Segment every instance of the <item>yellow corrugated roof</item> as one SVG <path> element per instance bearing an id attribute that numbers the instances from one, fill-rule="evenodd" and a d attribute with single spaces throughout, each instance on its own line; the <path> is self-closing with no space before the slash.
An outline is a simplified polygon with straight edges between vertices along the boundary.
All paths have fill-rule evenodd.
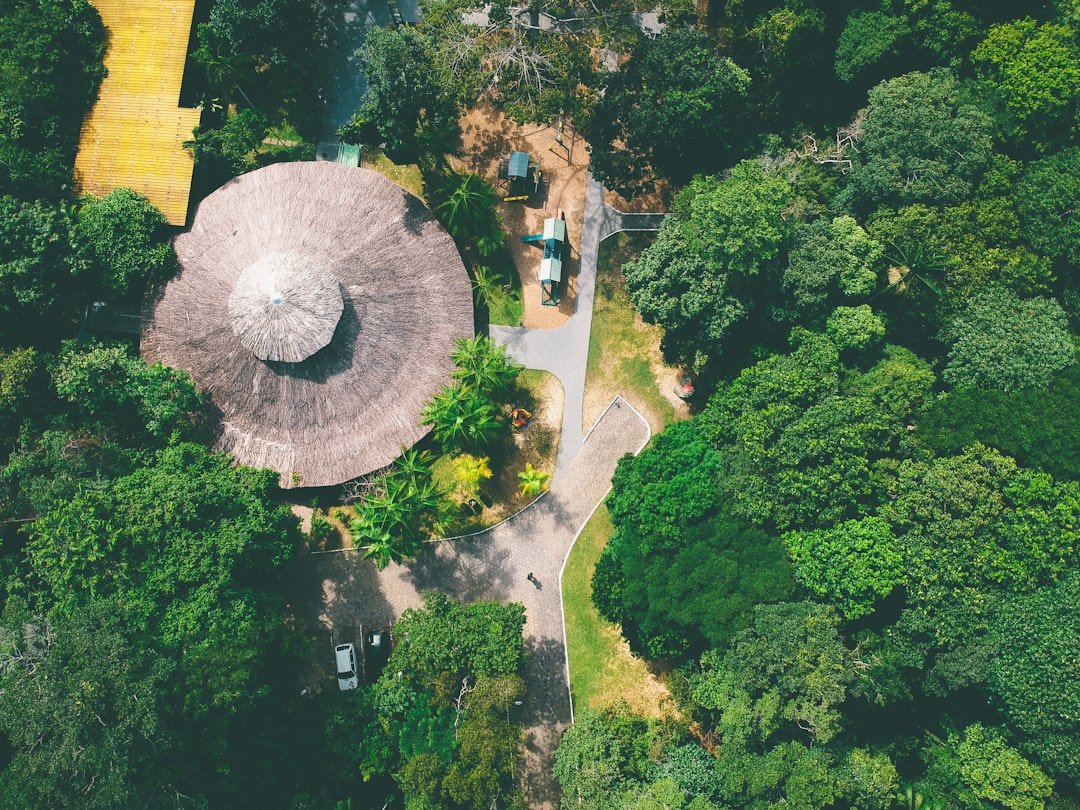
<path id="1" fill-rule="evenodd" d="M 201 110 L 178 108 L 179 99 L 195 0 L 90 0 L 98 10 L 109 36 L 104 62 L 108 74 L 102 83 L 97 101 L 83 123 L 75 166 L 75 181 L 78 191 L 100 195 L 125 186 L 143 194 L 163 212 L 169 224 L 185 225 L 193 168 L 193 155 L 181 145 L 190 139 L 200 119 Z"/>

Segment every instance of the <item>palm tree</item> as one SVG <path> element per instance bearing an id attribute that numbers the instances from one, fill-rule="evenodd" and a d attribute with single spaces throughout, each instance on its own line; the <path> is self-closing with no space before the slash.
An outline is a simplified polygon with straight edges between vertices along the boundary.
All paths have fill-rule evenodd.
<path id="1" fill-rule="evenodd" d="M 222 107 L 228 107 L 230 100 L 230 89 L 234 86 L 250 107 L 255 108 L 239 84 L 238 77 L 249 66 L 250 58 L 241 54 L 229 53 L 226 48 L 211 35 L 208 26 L 200 26 L 199 37 L 201 44 L 192 54 L 192 58 L 203 66 L 206 73 L 208 88 L 219 96 Z M 208 105 L 213 107 L 216 99 L 205 99 Z"/>
<path id="2" fill-rule="evenodd" d="M 456 367 L 452 376 L 465 386 L 480 391 L 493 394 L 507 390 L 513 383 L 522 369 L 509 358 L 505 348 L 495 343 L 489 337 L 482 335 L 471 338 L 459 338 L 450 356 Z"/>
<path id="3" fill-rule="evenodd" d="M 476 456 L 466 453 L 453 458 L 451 465 L 456 485 L 454 495 L 458 502 L 462 504 L 467 504 L 473 501 L 483 502 L 478 495 L 483 481 L 492 478 L 492 474 L 487 456 Z"/>
<path id="4" fill-rule="evenodd" d="M 471 387 L 456 383 L 440 389 L 422 411 L 422 424 L 432 425 L 434 438 L 445 448 L 473 448 L 485 445 L 492 440 L 498 428 L 495 405 L 487 396 Z"/>
<path id="5" fill-rule="evenodd" d="M 500 286 L 496 278 L 487 267 L 480 265 L 475 265 L 472 271 L 472 286 L 477 306 L 483 305 L 489 310 L 496 309 L 505 319 L 509 319 L 509 314 L 505 307 L 501 304 L 499 294 Z"/>
<path id="6" fill-rule="evenodd" d="M 534 468 L 531 463 L 527 463 L 525 469 L 518 473 L 519 485 L 519 490 L 522 495 L 527 497 L 539 495 L 548 488 L 548 482 L 551 476 L 548 472 Z"/>
<path id="7" fill-rule="evenodd" d="M 903 787 L 903 810 L 943 810 L 942 805 L 932 799 L 927 798 L 923 794 L 916 790 L 912 783 L 905 783 Z"/>
<path id="8" fill-rule="evenodd" d="M 363 556 L 372 559 L 381 571 L 391 562 L 399 562 L 418 555 L 425 537 L 441 528 L 440 499 L 428 472 L 424 475 L 411 475 L 398 471 L 385 474 L 376 479 L 377 492 L 359 503 L 356 508 L 356 515 L 349 524 L 355 543 L 366 546 Z"/>
<path id="9" fill-rule="evenodd" d="M 436 211 L 440 214 L 452 236 L 465 246 L 474 246 L 481 256 L 491 255 L 503 245 L 505 237 L 501 227 L 501 221 L 495 206 L 501 199 L 497 191 L 478 174 L 470 173 L 462 175 L 451 173 L 448 177 L 449 190 L 444 200 L 436 206 Z"/>
<path id="10" fill-rule="evenodd" d="M 400 475 L 410 478 L 415 479 L 430 475 L 433 456 L 429 450 L 419 450 L 414 447 L 409 448 L 402 448 L 402 453 L 389 472 L 390 475 Z"/>
<path id="11" fill-rule="evenodd" d="M 905 247 L 893 242 L 889 242 L 892 252 L 887 257 L 891 263 L 888 273 L 889 285 L 881 292 L 911 293 L 917 288 L 929 290 L 940 300 L 947 296 L 941 284 L 934 276 L 939 274 L 949 266 L 949 259 L 928 249 L 920 242 Z"/>

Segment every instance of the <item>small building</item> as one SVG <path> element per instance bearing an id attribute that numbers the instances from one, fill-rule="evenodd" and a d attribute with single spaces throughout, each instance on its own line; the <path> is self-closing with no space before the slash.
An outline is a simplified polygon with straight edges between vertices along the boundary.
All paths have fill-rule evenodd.
<path id="1" fill-rule="evenodd" d="M 184 147 L 200 122 L 201 110 L 178 107 L 196 0 L 91 0 L 108 34 L 104 63 L 107 72 L 93 106 L 83 122 L 74 167 L 76 192 L 102 196 L 118 188 L 129 188 L 146 196 L 163 214 L 170 225 L 186 225 L 194 162 L 193 153 Z"/>
<path id="2" fill-rule="evenodd" d="M 541 171 L 539 165 L 531 163 L 529 154 L 525 152 L 513 151 L 508 158 L 499 162 L 498 177 L 504 193 L 504 201 L 525 201 L 540 187 Z"/>

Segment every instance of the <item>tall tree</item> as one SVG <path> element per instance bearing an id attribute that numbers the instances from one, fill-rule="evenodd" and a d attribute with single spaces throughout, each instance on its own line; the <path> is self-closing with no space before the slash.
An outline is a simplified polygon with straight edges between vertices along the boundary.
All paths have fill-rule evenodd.
<path id="1" fill-rule="evenodd" d="M 698 177 L 676 198 L 675 215 L 664 221 L 658 240 L 624 268 L 628 293 L 646 320 L 664 326 L 663 348 L 673 357 L 703 365 L 709 357 L 722 355 L 733 333 L 754 310 L 762 287 L 768 285 L 770 275 L 776 275 L 781 251 L 790 226 L 785 214 L 794 194 L 787 180 L 754 161 L 744 161 L 736 165 L 728 177 Z"/>
<path id="2" fill-rule="evenodd" d="M 1080 264 L 1080 147 L 1071 147 L 1027 165 L 1016 191 L 1017 201 L 1023 224 L 1024 234 L 1034 248 L 1050 256 L 1063 259 L 1073 265 Z"/>
<path id="3" fill-rule="evenodd" d="M 990 665 L 989 688 L 1020 736 L 1022 748 L 1054 773 L 1075 784 L 1080 778 L 1080 695 L 1074 686 L 1080 681 L 1080 640 L 1080 619 L 1075 608 L 1080 595 L 1080 574 L 1072 570 L 1061 582 L 1008 598 L 998 610 L 991 625 L 991 633 L 997 648 Z"/>
<path id="4" fill-rule="evenodd" d="M 359 109 L 342 133 L 347 140 L 373 146 L 385 145 L 390 157 L 400 162 L 408 162 L 427 152 L 445 145 L 451 124 L 455 123 L 455 105 L 439 81 L 431 53 L 423 36 L 410 28 L 389 29 L 372 27 L 358 52 L 359 64 L 368 85 Z"/>
<path id="5" fill-rule="evenodd" d="M 57 197 L 70 187 L 72 166 L 82 119 L 95 96 L 104 73 L 103 60 L 105 33 L 95 8 L 85 0 L 4 0 L 0 5 L 0 194 L 14 194 L 24 198 Z"/>
<path id="6" fill-rule="evenodd" d="M 720 451 L 724 473 L 717 482 L 721 493 L 729 498 L 733 511 L 751 523 L 780 530 L 823 527 L 871 512 L 883 499 L 907 424 L 926 399 L 935 380 L 927 364 L 905 349 L 885 347 L 882 358 L 864 373 L 842 365 L 838 347 L 826 337 L 796 330 L 791 354 L 772 356 L 743 370 L 734 381 L 720 385 L 701 416 L 702 429 Z"/>
<path id="7" fill-rule="evenodd" d="M 26 606 L 9 603 L 0 630 L 0 725 L 14 749 L 14 757 L 0 774 L 0 789 L 8 806 L 47 806 L 61 808 L 106 808 L 156 804 L 165 786 L 169 769 L 168 754 L 174 744 L 160 704 L 175 664 L 138 640 L 139 618 L 133 617 L 121 598 L 98 599 L 50 618 L 26 613 Z"/>
<path id="8" fill-rule="evenodd" d="M 992 152 L 992 126 L 990 117 L 976 106 L 963 100 L 958 79 L 947 69 L 935 69 L 925 73 L 911 73 L 883 82 L 871 90 L 850 184 L 843 202 L 851 202 L 866 208 L 888 203 L 901 205 L 920 202 L 932 204 L 955 204 L 965 199 L 990 163 Z"/>
<path id="9" fill-rule="evenodd" d="M 959 388 L 976 387 L 1006 392 L 1025 389 L 1044 389 L 1055 374 L 1073 364 L 1077 360 L 1065 312 L 1055 300 L 1040 297 L 1024 299 L 1004 288 L 990 287 L 972 296 L 963 308 L 942 330 L 949 347 L 948 361 L 942 374 L 945 381 Z"/>
<path id="10" fill-rule="evenodd" d="M 1033 147 L 1037 151 L 1044 151 L 1066 141 L 1077 111 L 1076 101 L 1080 96 L 1080 53 L 1074 28 L 1054 23 L 1038 23 L 1029 17 L 1008 22 L 991 28 L 987 36 L 973 51 L 971 57 L 1000 97 L 1011 118 L 1011 134 L 1016 144 L 1025 149 Z"/>
<path id="11" fill-rule="evenodd" d="M 175 257 L 164 232 L 165 218 L 145 197 L 129 189 L 120 188 L 100 198 L 89 197 L 79 210 L 74 236 L 86 253 L 91 270 L 103 283 L 106 288 L 119 295 L 140 291 L 140 286 L 147 278 L 164 274 L 172 267 Z"/>
<path id="12" fill-rule="evenodd" d="M 591 146 L 591 171 L 611 189 L 629 196 L 650 186 L 650 177 L 666 177 L 680 184 L 696 173 L 717 170 L 741 152 L 741 135 L 734 123 L 745 109 L 745 98 L 750 82 L 749 74 L 726 57 L 718 56 L 716 44 L 703 32 L 671 25 L 655 38 L 642 38 L 625 65 L 608 76 L 602 95 L 594 107 L 585 133 Z"/>
<path id="13" fill-rule="evenodd" d="M 75 281 L 84 267 L 73 249 L 72 220 L 66 206 L 42 201 L 24 202 L 12 197 L 0 197 L 0 339 L 9 341 L 18 337 L 20 328 L 43 317 L 55 317 L 60 304 L 71 299 Z"/>

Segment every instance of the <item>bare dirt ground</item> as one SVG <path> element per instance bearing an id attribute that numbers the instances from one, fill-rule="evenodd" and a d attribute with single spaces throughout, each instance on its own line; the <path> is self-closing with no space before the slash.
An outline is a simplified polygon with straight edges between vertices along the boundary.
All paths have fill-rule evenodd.
<path id="1" fill-rule="evenodd" d="M 526 202 L 500 203 L 499 208 L 507 235 L 509 249 L 521 279 L 525 306 L 523 325 L 530 328 L 552 328 L 564 324 L 573 313 L 576 305 L 576 282 L 580 259 L 579 250 L 587 178 L 588 154 L 584 140 L 567 121 L 562 138 L 567 149 L 554 146 L 558 130 L 553 126 L 535 124 L 519 125 L 492 107 L 484 105 L 472 109 L 460 120 L 463 146 L 459 157 L 452 160 L 457 169 L 477 172 L 493 183 L 497 182 L 498 163 L 512 151 L 526 151 L 543 170 L 540 190 Z M 520 237 L 543 231 L 543 219 L 556 216 L 561 208 L 567 221 L 569 256 L 564 258 L 563 271 L 564 276 L 558 307 L 541 305 L 537 273 L 542 251 L 534 244 L 523 244 Z"/>
<path id="2" fill-rule="evenodd" d="M 674 194 L 669 182 L 660 178 L 656 183 L 656 189 L 651 192 L 638 194 L 631 198 L 625 198 L 613 191 L 605 189 L 604 201 L 609 205 L 619 211 L 627 213 L 649 213 L 670 211 Z"/>

